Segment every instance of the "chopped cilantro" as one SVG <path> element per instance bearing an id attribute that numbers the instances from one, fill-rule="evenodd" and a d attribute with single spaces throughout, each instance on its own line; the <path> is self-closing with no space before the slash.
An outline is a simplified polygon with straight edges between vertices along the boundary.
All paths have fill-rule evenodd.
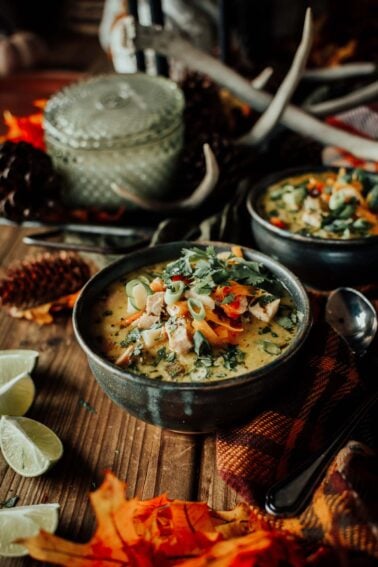
<path id="1" fill-rule="evenodd" d="M 295 324 L 291 318 L 287 316 L 280 316 L 276 318 L 276 322 L 282 327 L 287 330 L 291 330 L 294 328 Z"/>
<path id="2" fill-rule="evenodd" d="M 0 503 L 0 509 L 3 508 L 11 508 L 15 507 L 19 499 L 19 496 L 15 495 L 1 502 Z"/>
<path id="3" fill-rule="evenodd" d="M 176 357 L 176 353 L 172 351 L 170 351 L 167 355 L 166 353 L 166 357 L 165 357 L 168 362 L 172 362 L 175 361 Z"/>
<path id="4" fill-rule="evenodd" d="M 261 341 L 261 345 L 264 351 L 269 354 L 274 355 L 279 355 L 281 352 L 281 348 L 276 344 L 270 341 L 264 340 L 265 341 Z"/>
<path id="5" fill-rule="evenodd" d="M 79 405 L 85 409 L 90 413 L 94 413 L 95 415 L 96 411 L 94 407 L 93 407 L 87 402 L 81 398 L 79 400 Z"/>
<path id="6" fill-rule="evenodd" d="M 203 334 L 199 331 L 196 331 L 193 336 L 194 346 L 194 350 L 196 354 L 200 357 L 204 355 L 207 355 L 211 353 L 211 348 L 210 344 Z"/>
<path id="7" fill-rule="evenodd" d="M 260 328 L 258 332 L 259 335 L 270 333 L 271 333 L 271 328 L 269 326 L 265 326 L 265 327 Z"/>
<path id="8" fill-rule="evenodd" d="M 230 370 L 232 370 L 243 363 L 245 359 L 245 352 L 241 351 L 239 348 L 234 345 L 229 345 L 228 349 L 222 353 L 224 367 Z"/>
<path id="9" fill-rule="evenodd" d="M 125 347 L 126 347 L 132 343 L 134 343 L 138 341 L 141 337 L 141 332 L 137 329 L 133 329 L 133 330 L 129 332 L 125 338 L 121 341 L 120 342 L 120 346 Z"/>
<path id="10" fill-rule="evenodd" d="M 156 367 L 158 365 L 160 361 L 165 360 L 168 362 L 174 362 L 176 359 L 176 353 L 172 351 L 167 351 L 165 347 L 162 347 L 157 351 L 154 363 Z"/>

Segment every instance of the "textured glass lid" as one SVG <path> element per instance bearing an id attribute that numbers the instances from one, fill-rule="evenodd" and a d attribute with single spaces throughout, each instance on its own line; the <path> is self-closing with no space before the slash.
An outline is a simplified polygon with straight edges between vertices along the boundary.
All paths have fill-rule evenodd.
<path id="1" fill-rule="evenodd" d="M 46 105 L 44 121 L 46 134 L 63 143 L 72 147 L 98 147 L 104 145 L 114 146 L 118 143 L 125 145 L 133 145 L 147 142 L 160 136 L 177 125 L 181 118 L 184 102 L 182 92 L 173 81 L 159 77 L 152 77 L 145 74 L 134 74 L 101 76 L 77 83 L 65 88 L 51 98 Z"/>

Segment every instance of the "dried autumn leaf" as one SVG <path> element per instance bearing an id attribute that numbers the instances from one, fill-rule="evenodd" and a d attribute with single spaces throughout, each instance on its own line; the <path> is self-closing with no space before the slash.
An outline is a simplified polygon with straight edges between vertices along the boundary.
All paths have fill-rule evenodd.
<path id="1" fill-rule="evenodd" d="M 9 140 L 15 142 L 25 141 L 31 144 L 35 147 L 44 151 L 46 150 L 45 146 L 43 124 L 43 114 L 44 100 L 40 99 L 33 102 L 33 105 L 42 110 L 27 116 L 15 116 L 9 111 L 4 111 L 3 116 L 5 125 L 7 126 L 8 130 L 4 136 L 0 137 L 0 143 Z"/>
<path id="2" fill-rule="evenodd" d="M 170 500 L 164 495 L 143 502 L 136 498 L 125 500 L 125 484 L 108 472 L 100 489 L 90 495 L 90 499 L 96 515 L 97 528 L 91 540 L 85 544 L 76 544 L 42 531 L 38 536 L 18 541 L 26 546 L 33 557 L 44 562 L 73 567 L 113 567 L 117 565 L 129 565 L 135 567 L 201 567 L 207 565 L 217 567 L 274 566 L 282 560 L 295 567 L 304 564 L 294 539 L 279 532 L 258 529 L 253 533 L 224 541 L 227 537 L 245 532 L 246 525 L 250 531 L 259 524 L 252 525 L 248 506 L 240 505 L 234 511 L 217 513 L 210 510 L 208 504 Z"/>
<path id="3" fill-rule="evenodd" d="M 78 292 L 63 297 L 51 302 L 35 307 L 23 310 L 16 307 L 11 307 L 8 312 L 13 318 L 21 318 L 35 322 L 40 325 L 51 324 L 54 320 L 54 314 L 55 314 L 65 309 L 72 309 L 80 292 L 79 290 Z"/>
<path id="4" fill-rule="evenodd" d="M 232 539 L 215 544 L 208 552 L 201 556 L 181 563 L 181 567 L 204 567 L 208 566 L 215 567 L 280 567 L 283 565 L 289 565 L 292 567 L 302 567 L 304 564 L 304 558 L 293 538 L 281 532 L 260 530 L 240 538 Z"/>

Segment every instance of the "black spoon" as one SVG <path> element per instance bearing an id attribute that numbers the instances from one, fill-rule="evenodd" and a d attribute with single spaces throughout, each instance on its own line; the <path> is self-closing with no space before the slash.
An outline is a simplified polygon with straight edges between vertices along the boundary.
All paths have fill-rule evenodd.
<path id="1" fill-rule="evenodd" d="M 265 508 L 267 512 L 276 516 L 285 517 L 297 515 L 305 508 L 333 458 L 343 445 L 356 426 L 367 412 L 378 401 L 378 392 L 375 391 L 363 401 L 342 426 L 329 446 L 315 458 L 313 457 L 290 475 L 270 488 L 265 496 Z M 359 292 L 351 288 L 338 288 L 329 295 L 326 308 L 326 321 L 347 344 L 356 357 L 361 357 L 365 355 L 377 332 L 377 316 L 373 305 Z"/>

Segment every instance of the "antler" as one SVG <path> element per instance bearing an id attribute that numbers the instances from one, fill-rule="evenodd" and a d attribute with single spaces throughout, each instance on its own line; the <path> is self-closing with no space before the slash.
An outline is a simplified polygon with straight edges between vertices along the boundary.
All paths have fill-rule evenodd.
<path id="1" fill-rule="evenodd" d="M 375 100 L 378 96 L 378 80 L 368 85 L 350 93 L 344 96 L 317 103 L 309 104 L 304 107 L 308 112 L 317 116 L 324 116 L 338 112 L 344 111 L 370 101 Z"/>
<path id="2" fill-rule="evenodd" d="M 204 144 L 203 148 L 205 157 L 206 169 L 205 176 L 197 188 L 188 198 L 175 201 L 166 202 L 145 197 L 132 192 L 128 188 L 120 186 L 114 183 L 111 185 L 114 192 L 143 209 L 158 212 L 168 212 L 184 210 L 192 210 L 201 204 L 209 196 L 216 184 L 219 178 L 219 168 L 213 152 L 208 144 Z"/>
<path id="3" fill-rule="evenodd" d="M 258 145 L 271 132 L 278 122 L 285 108 L 289 103 L 294 92 L 304 73 L 308 57 L 311 49 L 313 37 L 313 25 L 311 8 L 307 8 L 306 12 L 303 30 L 302 38 L 295 55 L 289 71 L 277 91 L 271 103 L 267 109 L 258 120 L 249 133 L 242 137 L 239 142 L 245 144 Z"/>
<path id="4" fill-rule="evenodd" d="M 256 109 L 262 112 L 268 107 L 272 100 L 272 96 L 265 92 L 254 89 L 249 82 L 237 73 L 210 55 L 197 49 L 188 42 L 172 31 L 152 26 L 145 27 L 136 23 L 132 17 L 125 17 L 125 38 L 128 48 L 136 50 L 152 49 L 163 54 L 180 60 L 192 69 L 209 76 L 216 82 L 230 91 Z M 337 129 L 319 121 L 294 105 L 288 105 L 282 114 L 280 121 L 284 125 L 300 134 L 317 140 L 324 145 L 333 145 L 341 147 L 359 157 L 366 159 L 378 160 L 378 143 Z"/>

